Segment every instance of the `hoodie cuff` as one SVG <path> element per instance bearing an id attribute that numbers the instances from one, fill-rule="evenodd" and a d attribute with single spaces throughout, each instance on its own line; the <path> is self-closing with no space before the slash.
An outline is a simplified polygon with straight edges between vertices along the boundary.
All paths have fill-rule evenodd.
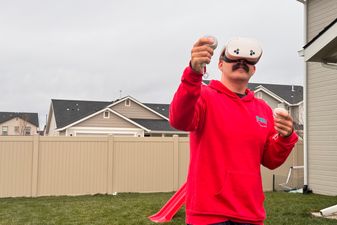
<path id="1" fill-rule="evenodd" d="M 293 131 L 289 136 L 285 137 L 284 137 L 280 135 L 278 135 L 279 137 L 278 136 L 279 141 L 283 142 L 284 143 L 295 144 L 298 140 L 298 136 L 294 130 Z"/>
<path id="2" fill-rule="evenodd" d="M 187 66 L 189 67 L 186 67 L 183 73 L 183 75 L 181 80 L 184 84 L 185 82 L 194 85 L 201 85 L 202 79 L 203 74 L 200 73 L 195 71 L 190 67 L 192 66 Z"/>

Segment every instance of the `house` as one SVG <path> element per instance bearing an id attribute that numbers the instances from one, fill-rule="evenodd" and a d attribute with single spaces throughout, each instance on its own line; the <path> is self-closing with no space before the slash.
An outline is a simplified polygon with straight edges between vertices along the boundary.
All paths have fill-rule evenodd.
<path id="1" fill-rule="evenodd" d="M 305 116 L 304 141 L 305 183 L 304 190 L 311 190 L 315 193 L 336 196 L 337 194 L 337 95 L 337 0 L 297 0 L 303 4 L 304 8 L 305 21 L 304 25 L 305 29 L 304 33 L 305 45 L 300 52 L 300 55 L 304 57 L 305 65 L 304 99 L 305 105 Z"/>
<path id="2" fill-rule="evenodd" d="M 104 136 L 108 135 L 123 136 L 136 136 L 140 137 L 149 136 L 171 136 L 175 134 L 182 136 L 187 136 L 188 132 L 179 131 L 171 127 L 168 121 L 169 105 L 165 104 L 142 103 L 130 96 L 112 101 L 92 101 L 70 100 L 61 100 L 53 99 L 50 106 L 45 135 L 50 136 Z"/>
<path id="3" fill-rule="evenodd" d="M 14 112 L 0 112 L 0 123 L 1 131 L 0 136 L 14 136 L 12 135 L 22 136 L 33 135 L 38 134 L 39 123 L 38 118 L 38 113 L 15 112 Z"/>
<path id="4" fill-rule="evenodd" d="M 304 113 L 303 102 L 303 86 L 291 85 L 272 84 L 258 83 L 249 83 L 248 88 L 254 92 L 256 97 L 264 100 L 272 109 L 279 108 L 283 108 L 287 110 L 293 118 L 294 122 L 294 126 L 297 133 L 302 137 L 303 135 L 303 122 L 304 124 L 303 117 Z M 203 83 L 207 84 L 210 82 L 206 79 Z"/>

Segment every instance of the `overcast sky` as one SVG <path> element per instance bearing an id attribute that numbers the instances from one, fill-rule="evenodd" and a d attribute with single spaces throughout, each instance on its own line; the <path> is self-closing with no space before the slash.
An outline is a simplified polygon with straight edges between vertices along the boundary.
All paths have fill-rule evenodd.
<path id="1" fill-rule="evenodd" d="M 210 0 L 206 1 L 194 0 L 90 0 L 29 0 L 0 0 L 0 72 L 1 80 L 0 111 L 39 112 L 40 125 L 45 125 L 45 117 L 48 112 L 51 99 L 69 99 L 109 101 L 119 98 L 122 89 L 122 96 L 130 95 L 142 102 L 151 103 L 169 103 L 179 83 L 182 71 L 188 65 L 191 47 L 200 36 L 212 35 L 218 38 L 219 46 L 214 55 L 214 59 L 208 67 L 210 75 L 209 79 L 220 79 L 220 74 L 216 66 L 219 52 L 228 39 L 238 36 L 251 37 L 259 40 L 262 45 L 264 52 L 251 82 L 303 85 L 304 72 L 303 59 L 296 53 L 303 47 L 303 5 L 295 0 Z"/>

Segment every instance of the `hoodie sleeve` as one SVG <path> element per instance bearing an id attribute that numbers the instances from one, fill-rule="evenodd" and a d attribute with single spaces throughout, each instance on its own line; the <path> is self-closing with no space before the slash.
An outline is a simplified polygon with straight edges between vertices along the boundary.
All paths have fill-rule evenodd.
<path id="1" fill-rule="evenodd" d="M 280 166 L 282 165 L 289 155 L 294 147 L 294 146 L 298 140 L 298 137 L 294 130 L 290 136 L 286 137 L 283 137 L 277 133 L 277 132 L 274 128 L 274 121 L 273 116 L 269 116 L 271 122 L 272 121 L 271 125 L 269 128 L 269 133 L 268 138 L 263 151 L 262 158 L 262 165 L 270 169 L 275 169 Z"/>
<path id="2" fill-rule="evenodd" d="M 194 72 L 191 67 L 187 67 L 182 75 L 181 82 L 176 92 L 170 105 L 169 121 L 172 126 L 177 129 L 187 131 L 192 131 L 197 130 L 201 123 L 204 117 L 205 105 L 205 101 L 201 96 L 202 74 Z"/>

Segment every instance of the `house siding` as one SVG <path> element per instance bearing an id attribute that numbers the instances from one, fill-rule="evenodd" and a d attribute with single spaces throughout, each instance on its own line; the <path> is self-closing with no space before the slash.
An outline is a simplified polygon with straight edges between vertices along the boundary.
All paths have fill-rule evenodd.
<path id="1" fill-rule="evenodd" d="M 48 134 L 46 135 L 51 136 L 59 136 L 59 132 L 56 131 L 57 128 L 55 116 L 53 111 L 52 110 L 50 122 L 48 132 Z"/>
<path id="2" fill-rule="evenodd" d="M 263 100 L 273 109 L 278 107 L 278 105 L 280 102 L 274 98 L 262 91 L 260 91 L 262 95 L 261 95 Z M 256 96 L 256 93 L 255 94 Z"/>
<path id="3" fill-rule="evenodd" d="M 307 105 L 308 159 L 308 179 L 309 187 L 314 193 L 332 195 L 337 195 L 337 135 L 337 70 L 323 68 L 320 63 L 307 63 L 307 88 L 308 100 Z M 309 41 L 314 37 L 336 18 L 337 12 L 337 7 L 336 0 L 313 0 L 308 1 L 307 36 Z"/>
<path id="4" fill-rule="evenodd" d="M 18 126 L 20 131 L 22 130 L 24 126 L 26 127 L 30 127 L 31 129 L 30 135 L 33 135 L 37 134 L 37 128 L 36 126 L 17 117 L 0 124 L 0 128 L 4 127 L 2 126 L 8 127 L 8 136 L 18 135 L 22 135 L 20 133 L 16 133 L 15 131 L 15 127 Z M 0 132 L 2 132 L 2 130 L 0 130 Z M 1 136 L 2 134 L 2 133 L 0 133 Z"/>
<path id="5" fill-rule="evenodd" d="M 78 127 L 107 127 L 126 128 L 140 128 L 125 120 L 110 112 L 110 117 L 108 118 L 104 118 L 103 113 L 101 113 L 86 120 L 76 125 Z"/>
<path id="6" fill-rule="evenodd" d="M 162 120 L 163 118 L 148 110 L 141 106 L 135 102 L 131 100 L 129 101 L 131 102 L 130 106 L 126 106 L 125 104 L 125 100 L 111 107 L 111 109 L 129 118 L 133 118 L 150 119 L 157 119 Z"/>
<path id="7" fill-rule="evenodd" d="M 308 3 L 308 19 L 307 17 L 308 28 L 307 32 L 308 36 L 308 41 L 309 41 L 314 37 L 325 27 L 330 23 L 336 18 L 337 7 L 336 0 L 309 0 Z"/>

